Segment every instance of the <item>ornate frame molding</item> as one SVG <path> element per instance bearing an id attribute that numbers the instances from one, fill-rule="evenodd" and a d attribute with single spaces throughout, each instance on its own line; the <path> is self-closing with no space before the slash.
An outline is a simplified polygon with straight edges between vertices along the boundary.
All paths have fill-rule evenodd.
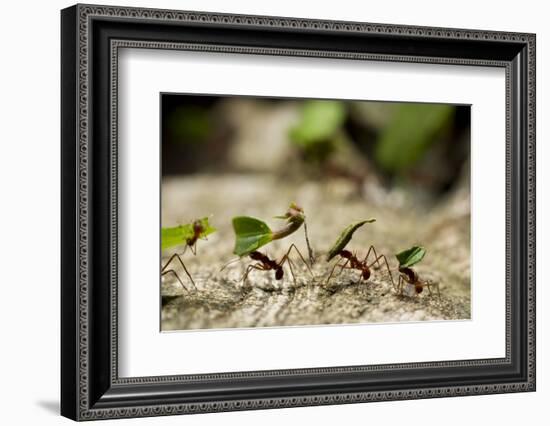
<path id="1" fill-rule="evenodd" d="M 74 305 L 63 299 L 63 354 L 73 362 L 63 366 L 62 414 L 80 420 L 315 405 L 527 391 L 535 390 L 535 36 L 531 34 L 315 20 L 132 8 L 78 5 L 63 11 L 63 33 L 64 72 L 73 78 L 62 93 L 64 118 L 74 118 L 73 128 L 64 127 L 63 148 L 67 148 L 63 176 L 74 180 L 64 184 L 64 213 L 74 213 L 74 227 L 65 226 L 63 259 L 65 274 L 62 291 L 71 293 L 70 298 Z M 117 328 L 117 125 L 118 52 L 119 48 L 146 48 L 188 50 L 242 54 L 284 55 L 379 61 L 415 62 L 502 67 L 506 70 L 507 175 L 506 248 L 506 358 L 500 359 L 466 360 L 462 361 L 293 370 L 282 370 L 185 376 L 169 376 L 121 379 L 117 376 Z M 98 314 L 91 311 L 92 223 L 97 206 L 92 190 L 95 183 L 90 159 L 93 136 L 91 119 L 94 109 L 92 67 L 94 47 L 92 29 L 94 21 L 164 25 L 168 24 L 262 30 L 273 29 L 298 33 L 346 34 L 417 40 L 460 41 L 511 46 L 523 51 L 521 59 L 491 59 L 307 49 L 214 44 L 165 40 L 159 41 L 109 38 L 108 69 L 110 158 L 109 193 L 110 240 L 109 292 L 109 329 L 105 330 L 111 347 L 108 366 L 105 359 L 98 368 L 89 358 L 98 357 L 90 343 L 98 336 L 90 329 Z M 497 383 L 401 388 L 389 390 L 317 393 L 309 395 L 274 396 L 267 398 L 233 398 L 199 402 L 167 401 L 152 404 L 122 397 L 131 386 L 156 386 L 187 383 L 217 383 L 226 380 L 340 374 L 427 368 L 435 369 L 512 365 L 513 321 L 512 298 L 518 295 L 513 285 L 518 283 L 511 260 L 518 248 L 525 251 L 525 308 L 526 358 L 521 379 Z M 525 202 L 525 235 L 519 247 L 512 247 L 514 227 L 522 226 L 512 217 L 513 191 L 518 191 Z M 524 145 L 524 158 L 518 158 L 511 145 L 517 136 Z M 526 138 L 518 134 L 521 130 L 511 125 L 519 107 Z M 92 384 L 94 376 L 106 368 L 108 373 L 99 384 Z M 524 176 L 513 168 L 513 161 L 523 161 Z M 524 67 L 525 77 L 519 82 L 518 67 Z M 525 105 L 517 105 L 518 90 Z"/>

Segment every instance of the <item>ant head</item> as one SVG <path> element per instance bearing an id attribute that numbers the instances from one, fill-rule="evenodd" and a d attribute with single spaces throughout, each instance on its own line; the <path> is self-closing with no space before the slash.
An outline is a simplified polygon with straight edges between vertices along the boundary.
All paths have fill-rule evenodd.
<path id="1" fill-rule="evenodd" d="M 198 234 L 204 231 L 204 228 L 201 221 L 199 220 L 195 220 L 193 223 L 193 231 Z"/>
<path id="2" fill-rule="evenodd" d="M 364 268 L 362 272 L 362 277 L 364 280 L 368 280 L 370 278 L 371 274 L 370 270 L 368 268 Z"/>

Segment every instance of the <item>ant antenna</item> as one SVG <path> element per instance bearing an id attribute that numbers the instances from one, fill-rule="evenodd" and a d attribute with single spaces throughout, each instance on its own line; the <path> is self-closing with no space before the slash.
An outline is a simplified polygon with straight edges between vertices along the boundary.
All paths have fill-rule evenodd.
<path id="1" fill-rule="evenodd" d="M 238 257 L 236 258 L 235 258 L 229 261 L 225 264 L 224 264 L 220 270 L 220 272 L 224 270 L 225 268 L 231 264 L 236 262 L 240 260 L 242 258 Z"/>
<path id="2" fill-rule="evenodd" d="M 311 247 L 308 235 L 307 225 L 307 221 L 304 221 L 304 226 L 305 238 L 308 250 L 310 265 L 313 266 L 315 262 L 315 259 L 313 251 Z"/>

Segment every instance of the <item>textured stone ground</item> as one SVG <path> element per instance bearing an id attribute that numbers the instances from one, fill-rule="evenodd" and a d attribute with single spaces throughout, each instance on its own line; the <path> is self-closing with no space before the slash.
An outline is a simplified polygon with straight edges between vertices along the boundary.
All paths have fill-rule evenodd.
<path id="1" fill-rule="evenodd" d="M 185 253 L 184 260 L 197 285 L 197 290 L 186 292 L 176 280 L 168 275 L 162 282 L 162 330 L 381 322 L 470 319 L 470 215 L 469 194 L 466 189 L 456 191 L 436 206 L 428 209 L 409 193 L 397 191 L 386 193 L 374 187 L 365 187 L 365 197 L 358 197 L 347 181 L 333 180 L 326 182 L 310 181 L 297 185 L 274 175 L 197 175 L 183 179 L 167 179 L 162 186 L 162 215 L 163 227 L 191 221 L 193 218 L 212 215 L 211 221 L 219 230 L 206 241 L 199 241 L 197 256 Z M 235 240 L 230 219 L 236 215 L 249 215 L 264 219 L 274 228 L 278 225 L 273 216 L 283 213 L 291 201 L 296 201 L 305 208 L 311 241 L 317 260 L 313 271 L 316 278 L 312 281 L 305 269 L 298 269 L 295 284 L 287 268 L 283 281 L 275 281 L 273 272 L 252 271 L 246 284 L 239 280 L 250 261 L 246 259 L 233 263 L 220 273 L 220 268 L 235 256 L 231 254 Z M 383 270 L 376 271 L 368 282 L 359 283 L 359 271 L 346 271 L 326 287 L 323 282 L 333 264 L 324 261 L 325 254 L 343 228 L 353 221 L 374 216 L 378 221 L 358 230 L 348 248 L 363 256 L 372 243 L 380 253 L 387 254 L 395 276 L 397 265 L 393 253 L 417 244 L 425 246 L 429 252 L 417 269 L 423 279 L 429 278 L 440 283 L 441 297 L 430 296 L 426 290 L 418 297 L 398 296 Z M 290 237 L 266 246 L 264 251 L 274 258 L 282 256 L 293 241 L 307 257 L 304 233 L 300 231 Z M 163 258 L 164 263 L 171 252 L 166 251 Z M 294 256 L 296 266 L 301 262 Z"/>

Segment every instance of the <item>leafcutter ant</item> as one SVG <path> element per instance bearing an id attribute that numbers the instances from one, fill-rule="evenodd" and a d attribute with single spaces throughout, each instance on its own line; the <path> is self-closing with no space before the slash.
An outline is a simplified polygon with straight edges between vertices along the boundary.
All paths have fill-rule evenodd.
<path id="1" fill-rule="evenodd" d="M 355 253 L 345 249 L 346 245 L 350 242 L 355 231 L 366 223 L 373 223 L 376 219 L 370 219 L 353 223 L 346 227 L 340 235 L 327 254 L 327 263 L 336 256 L 342 258 L 335 264 L 326 280 L 325 285 L 328 286 L 336 268 L 340 268 L 340 273 L 345 269 L 357 270 L 361 272 L 359 283 L 363 280 L 367 281 L 370 277 L 372 272 L 371 269 L 375 264 L 377 268 L 380 268 L 380 261 L 383 261 L 387 269 L 392 285 L 394 285 L 393 278 L 388 262 L 385 255 L 378 255 L 374 246 L 370 246 L 365 257 L 361 260 L 358 259 Z M 369 264 L 368 261 L 371 251 L 374 256 L 374 261 Z"/>
<path id="2" fill-rule="evenodd" d="M 206 240 L 207 236 L 217 230 L 209 224 L 209 220 L 206 216 L 205 218 L 195 220 L 191 223 L 170 228 L 162 228 L 161 237 L 161 245 L 163 250 L 175 246 L 184 244 L 183 252 L 173 254 L 161 269 L 161 277 L 170 274 L 174 275 L 185 290 L 189 291 L 182 281 L 177 273 L 174 269 L 168 267 L 173 261 L 177 260 L 183 269 L 196 291 L 196 285 L 191 275 L 185 265 L 181 257 L 189 247 L 193 255 L 196 255 L 197 245 L 198 238 Z"/>
<path id="3" fill-rule="evenodd" d="M 270 271 L 275 271 L 275 279 L 279 281 L 283 279 L 284 275 L 283 264 L 288 263 L 295 285 L 296 283 L 296 278 L 290 254 L 293 249 L 307 268 L 313 278 L 313 274 L 310 267 L 295 244 L 291 244 L 284 256 L 278 261 L 270 258 L 265 254 L 258 251 L 259 248 L 275 240 L 284 238 L 298 230 L 305 221 L 305 215 L 303 209 L 293 202 L 285 214 L 275 218 L 287 220 L 285 226 L 277 230 L 271 230 L 266 223 L 256 218 L 245 216 L 241 216 L 233 218 L 233 226 L 236 236 L 236 240 L 234 252 L 240 258 L 244 256 L 250 257 L 255 263 L 248 265 L 241 280 L 244 284 L 251 270 Z"/>
<path id="4" fill-rule="evenodd" d="M 427 251 L 422 247 L 414 246 L 395 255 L 399 263 L 399 274 L 400 272 L 397 288 L 398 295 L 403 295 L 404 291 L 404 285 L 412 286 L 414 291 L 413 295 L 417 296 L 423 292 L 424 287 L 428 288 L 429 293 L 432 294 L 431 287 L 435 287 L 440 298 L 440 293 L 439 284 L 432 282 L 429 280 L 421 281 L 417 272 L 412 267 L 423 259 Z"/>

